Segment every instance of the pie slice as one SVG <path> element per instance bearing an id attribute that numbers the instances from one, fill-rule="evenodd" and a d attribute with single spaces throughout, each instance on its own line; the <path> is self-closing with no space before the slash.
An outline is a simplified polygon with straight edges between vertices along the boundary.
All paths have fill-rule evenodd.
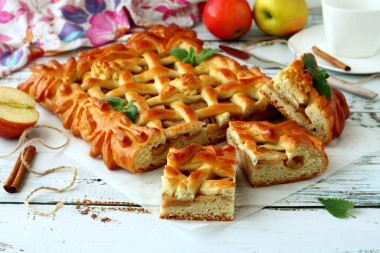
<path id="1" fill-rule="evenodd" d="M 290 120 L 296 121 L 299 125 L 307 129 L 310 133 L 319 137 L 327 144 L 334 138 L 339 137 L 343 131 L 346 119 L 349 117 L 350 113 L 345 97 L 341 92 L 331 87 L 331 100 L 324 95 L 320 94 L 313 85 L 312 77 L 310 73 L 305 71 L 304 56 L 300 57 L 284 69 L 279 72 L 276 76 L 261 89 L 262 94 L 269 100 L 271 104 L 277 108 L 284 116 Z M 307 55 L 314 57 L 311 53 Z"/>
<path id="2" fill-rule="evenodd" d="M 235 148 L 229 144 L 221 148 L 212 145 L 204 147 L 198 144 L 191 144 L 185 148 L 170 148 L 167 160 L 167 164 L 164 169 L 164 175 L 162 178 L 162 198 L 160 212 L 160 218 L 170 219 L 191 220 L 202 220 L 229 221 L 234 219 L 236 170 L 235 159 Z"/>
<path id="3" fill-rule="evenodd" d="M 258 90 L 271 79 L 254 67 L 250 69 L 223 55 L 217 54 L 201 62 L 196 66 L 181 61 L 168 53 L 171 49 L 182 48 L 188 51 L 193 47 L 196 55 L 202 52 L 202 41 L 198 40 L 194 31 L 179 28 L 173 25 L 168 27 L 157 25 L 145 31 L 133 34 L 125 44 L 114 44 L 106 47 L 79 53 L 78 59 L 70 58 L 64 65 L 53 60 L 45 65 L 39 64 L 32 66 L 32 76 L 17 88 L 29 93 L 38 102 L 61 118 L 64 128 L 71 129 L 72 135 L 81 137 L 91 145 L 90 156 L 95 157 L 101 156 L 109 169 L 122 167 L 134 173 L 141 173 L 164 165 L 169 147 L 185 147 L 191 143 L 207 145 L 217 143 L 225 139 L 229 120 L 242 120 L 271 119 L 277 112 Z M 104 98 L 120 98 L 136 107 L 138 114 L 136 119 L 114 109 Z"/>
<path id="4" fill-rule="evenodd" d="M 253 187 L 267 186 L 292 182 L 304 180 L 312 178 L 325 171 L 328 165 L 328 158 L 324 149 L 325 145 L 321 138 L 311 135 L 303 128 L 291 121 L 286 121 L 276 125 L 266 121 L 248 122 L 232 121 L 227 131 L 227 142 L 237 148 L 237 163 Z"/>

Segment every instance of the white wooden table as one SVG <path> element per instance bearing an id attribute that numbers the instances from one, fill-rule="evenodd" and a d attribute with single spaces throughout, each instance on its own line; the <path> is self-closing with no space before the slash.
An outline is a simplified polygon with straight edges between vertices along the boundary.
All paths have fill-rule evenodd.
<path id="1" fill-rule="evenodd" d="M 28 210 L 22 201 L 32 189 L 42 185 L 67 185 L 71 178 L 71 171 L 64 171 L 43 177 L 27 174 L 18 194 L 8 194 L 0 188 L 0 251 L 11 252 L 108 252 L 112 251 L 133 252 L 380 252 L 380 150 L 363 157 L 324 179 L 235 223 L 221 223 L 195 230 L 188 230 L 160 221 L 137 205 L 126 202 L 124 196 L 100 178 L 95 177 L 88 168 L 80 167 L 75 187 L 64 193 L 58 194 L 42 191 L 33 196 L 32 203 L 38 210 L 51 210 L 57 201 L 62 201 L 66 206 L 53 216 L 38 216 Z M 351 112 L 350 118 L 364 127 L 372 129 L 378 133 L 380 129 L 380 97 L 373 100 L 366 100 L 345 93 Z M 344 198 L 354 202 L 357 206 L 352 212 L 357 218 L 337 219 L 330 215 L 317 200 L 318 197 L 331 198 Z M 27 67 L 0 80 L 0 85 L 14 86 L 23 81 L 30 75 Z M 15 161 L 16 155 L 9 158 L 0 159 L 0 185 L 4 183 Z M 221 42 L 205 34 L 205 28 L 201 25 L 195 28 L 206 40 L 206 47 L 215 47 Z M 380 93 L 380 78 L 375 78 L 362 86 Z M 308 26 L 321 23 L 321 11 L 313 11 L 310 16 Z M 238 42 L 230 42 L 234 47 L 260 34 L 254 26 L 251 33 Z M 60 153 L 47 152 L 45 157 L 51 161 L 60 159 Z M 75 55 L 76 51 L 55 57 L 60 61 L 64 61 L 70 55 Z M 366 76 L 337 75 L 350 80 L 357 80 Z M 271 77 L 279 70 L 263 71 Z M 49 59 L 45 56 L 36 62 L 45 62 Z"/>

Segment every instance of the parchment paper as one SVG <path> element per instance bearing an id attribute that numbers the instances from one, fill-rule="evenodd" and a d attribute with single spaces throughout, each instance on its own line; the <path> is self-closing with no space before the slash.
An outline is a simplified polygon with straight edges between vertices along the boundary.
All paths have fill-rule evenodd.
<path id="1" fill-rule="evenodd" d="M 270 205 L 328 176 L 348 164 L 354 161 L 364 155 L 375 151 L 380 148 L 380 136 L 373 131 L 357 125 L 352 121 L 348 120 L 343 133 L 340 138 L 334 140 L 325 148 L 329 158 L 329 165 L 327 171 L 312 179 L 306 181 L 260 188 L 252 188 L 239 169 L 237 173 L 237 183 L 236 206 L 235 220 L 239 220 L 266 206 Z M 138 175 L 133 174 L 128 171 L 123 169 L 119 169 L 111 171 L 107 169 L 100 157 L 95 159 L 88 156 L 90 145 L 79 138 L 73 137 L 70 131 L 66 130 L 71 139 L 69 145 L 64 149 L 63 154 L 73 159 L 100 178 L 106 181 L 113 187 L 125 195 L 125 201 L 136 203 L 151 211 L 153 215 L 157 217 L 157 222 L 163 222 L 183 227 L 187 229 L 193 229 L 214 224 L 226 223 L 226 222 L 182 221 L 160 220 L 158 216 L 161 197 L 161 184 L 162 168 L 149 172 Z M 38 109 L 41 116 L 38 124 L 48 124 L 63 129 L 61 122 L 55 115 L 38 105 Z M 14 141 L 9 141 L 9 146 L 7 145 L 0 148 L 0 152 L 5 152 Z M 55 139 L 48 139 L 47 142 L 54 143 Z M 54 135 L 47 135 L 46 138 L 55 138 Z"/>

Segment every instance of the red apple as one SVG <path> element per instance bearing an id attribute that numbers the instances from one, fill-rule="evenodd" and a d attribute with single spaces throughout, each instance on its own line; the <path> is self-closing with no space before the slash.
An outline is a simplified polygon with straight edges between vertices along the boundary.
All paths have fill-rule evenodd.
<path id="1" fill-rule="evenodd" d="M 21 91 L 14 88 L 8 87 L 0 87 L 0 136 L 7 138 L 14 138 L 18 137 L 28 128 L 32 126 L 37 122 L 39 118 L 39 114 L 35 107 L 36 102 L 32 97 L 25 93 Z"/>
<path id="2" fill-rule="evenodd" d="M 203 15 L 203 21 L 208 30 L 215 36 L 221 39 L 228 40 L 236 39 L 242 36 L 248 32 L 252 24 L 252 12 L 250 7 L 246 0 L 211 0 L 205 4 Z"/>

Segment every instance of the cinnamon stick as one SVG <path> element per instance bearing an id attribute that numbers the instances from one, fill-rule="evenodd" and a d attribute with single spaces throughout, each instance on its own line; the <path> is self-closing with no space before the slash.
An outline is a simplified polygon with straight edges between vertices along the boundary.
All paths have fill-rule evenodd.
<path id="1" fill-rule="evenodd" d="M 327 61 L 333 65 L 341 69 L 346 71 L 350 71 L 351 69 L 349 66 L 344 63 L 340 61 L 334 57 L 319 49 L 318 47 L 314 46 L 313 45 L 312 49 L 314 53 Z"/>
<path id="2" fill-rule="evenodd" d="M 22 152 L 21 152 L 9 176 L 3 187 L 7 192 L 12 193 L 16 193 L 21 183 L 27 169 L 25 165 L 23 163 L 21 158 L 22 154 Z M 36 152 L 36 148 L 33 146 L 29 146 L 25 149 L 24 160 L 28 163 L 31 161 L 34 156 Z"/>

